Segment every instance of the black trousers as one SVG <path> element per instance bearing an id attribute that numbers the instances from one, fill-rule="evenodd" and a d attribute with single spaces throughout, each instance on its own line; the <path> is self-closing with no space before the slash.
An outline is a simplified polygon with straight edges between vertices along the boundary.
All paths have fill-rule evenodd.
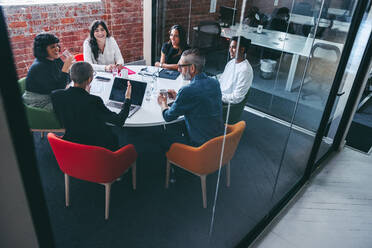
<path id="1" fill-rule="evenodd" d="M 164 130 L 163 131 L 163 136 L 161 145 L 164 151 L 167 152 L 172 144 L 175 143 L 180 143 L 193 146 L 193 141 L 192 143 L 190 139 L 184 121 L 180 122 L 179 122 L 172 124 L 170 124 L 166 125 Z"/>

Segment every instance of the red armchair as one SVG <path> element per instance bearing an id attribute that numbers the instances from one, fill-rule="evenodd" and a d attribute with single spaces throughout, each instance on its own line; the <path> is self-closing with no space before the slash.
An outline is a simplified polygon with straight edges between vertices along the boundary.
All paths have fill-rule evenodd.
<path id="1" fill-rule="evenodd" d="M 132 177 L 133 189 L 136 190 L 136 164 L 137 154 L 133 145 L 128 145 L 114 152 L 101 147 L 78 144 L 64 140 L 52 133 L 49 133 L 47 137 L 60 168 L 65 175 L 65 187 L 66 207 L 70 206 L 69 197 L 69 176 L 79 179 L 104 185 L 106 190 L 105 219 L 107 220 L 109 216 L 109 208 L 111 184 L 117 180 L 130 166 L 132 169 Z"/>
<path id="2" fill-rule="evenodd" d="M 74 55 L 75 61 L 79 62 L 80 61 L 84 61 L 84 57 L 82 53 Z"/>

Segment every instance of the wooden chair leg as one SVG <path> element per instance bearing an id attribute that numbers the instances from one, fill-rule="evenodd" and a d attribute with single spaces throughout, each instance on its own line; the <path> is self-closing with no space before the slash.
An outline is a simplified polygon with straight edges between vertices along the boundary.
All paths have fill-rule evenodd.
<path id="1" fill-rule="evenodd" d="M 132 181 L 133 189 L 136 190 L 136 160 L 132 165 Z"/>
<path id="2" fill-rule="evenodd" d="M 226 167 L 226 173 L 227 187 L 231 186 L 230 185 L 230 161 L 229 161 Z"/>
<path id="3" fill-rule="evenodd" d="M 207 206 L 207 202 L 206 187 L 206 175 L 202 175 L 200 176 L 201 180 L 202 194 L 203 203 L 203 207 L 206 208 Z"/>
<path id="4" fill-rule="evenodd" d="M 69 198 L 69 176 L 66 174 L 64 174 L 65 178 L 65 201 L 66 207 L 69 207 L 70 203 Z"/>
<path id="5" fill-rule="evenodd" d="M 170 163 L 168 159 L 167 158 L 166 167 L 166 177 L 165 188 L 168 188 L 169 187 L 169 183 L 170 169 Z"/>
<path id="6" fill-rule="evenodd" d="M 110 197 L 111 183 L 107 183 L 103 185 L 105 185 L 105 199 L 106 197 L 105 204 L 105 220 L 108 220 L 109 216 L 109 211 Z"/>

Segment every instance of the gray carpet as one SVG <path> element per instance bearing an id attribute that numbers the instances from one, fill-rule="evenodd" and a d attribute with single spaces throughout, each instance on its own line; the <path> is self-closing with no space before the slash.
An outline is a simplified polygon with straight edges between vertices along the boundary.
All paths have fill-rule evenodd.
<path id="1" fill-rule="evenodd" d="M 203 210 L 199 178 L 187 172 L 176 168 L 174 174 L 176 182 L 170 185 L 169 189 L 164 189 L 165 173 L 165 159 L 157 143 L 160 133 L 158 128 L 129 128 L 116 130 L 124 140 L 134 144 L 139 154 L 137 169 L 137 191 L 132 191 L 130 173 L 125 174 L 122 180 L 113 185 L 111 197 L 110 220 L 104 221 L 104 187 L 100 185 L 73 179 L 70 188 L 71 206 L 65 209 L 64 196 L 64 180 L 46 139 L 41 139 L 38 133 L 34 134 L 37 158 L 57 247 L 212 247 L 234 247 L 268 212 L 272 207 L 302 176 L 312 144 L 312 137 L 295 131 L 291 132 L 287 149 L 284 151 L 286 138 L 289 133 L 288 127 L 281 125 L 270 120 L 245 112 L 243 116 L 247 126 L 232 162 L 230 188 L 226 188 L 225 169 L 222 170 L 212 236 L 209 236 L 213 202 L 217 179 L 217 172 L 207 177 L 208 208 Z M 283 151 L 285 155 L 283 164 L 280 172 L 276 194 L 271 198 Z"/>

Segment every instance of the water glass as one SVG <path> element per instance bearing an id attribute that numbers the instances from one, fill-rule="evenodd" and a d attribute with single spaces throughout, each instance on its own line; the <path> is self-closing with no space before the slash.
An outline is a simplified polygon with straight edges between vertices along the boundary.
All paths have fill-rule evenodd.
<path id="1" fill-rule="evenodd" d="M 62 54 L 64 58 L 65 59 L 66 59 L 73 56 L 69 51 L 70 50 L 65 49 L 67 50 L 64 50 Z M 75 62 L 75 58 L 73 61 Z"/>
<path id="2" fill-rule="evenodd" d="M 119 76 L 118 75 L 118 68 L 117 67 L 113 67 L 112 70 L 113 77 Z"/>
<path id="3" fill-rule="evenodd" d="M 120 77 L 126 79 L 128 78 L 128 70 L 126 69 L 121 69 L 120 73 Z"/>
<path id="4" fill-rule="evenodd" d="M 146 92 L 145 93 L 145 97 L 146 101 L 150 101 L 151 99 L 152 92 L 153 88 L 153 84 L 150 80 L 147 84 Z"/>
<path id="5" fill-rule="evenodd" d="M 168 98 L 168 93 L 167 89 L 160 89 L 160 91 L 159 92 L 162 97 L 167 98 Z"/>
<path id="6" fill-rule="evenodd" d="M 152 93 L 156 98 L 157 96 L 157 87 L 158 81 L 157 83 L 158 77 L 155 75 L 153 75 L 152 78 Z"/>

